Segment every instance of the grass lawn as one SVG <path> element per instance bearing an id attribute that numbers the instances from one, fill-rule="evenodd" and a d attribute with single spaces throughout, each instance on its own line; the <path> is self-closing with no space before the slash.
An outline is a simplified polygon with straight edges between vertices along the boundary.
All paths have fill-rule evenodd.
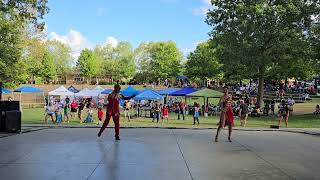
<path id="1" fill-rule="evenodd" d="M 200 117 L 200 126 L 193 126 L 193 118 L 191 115 L 187 115 L 185 121 L 181 120 L 177 120 L 177 114 L 172 113 L 170 116 L 169 122 L 167 125 L 166 120 L 163 124 L 159 123 L 151 123 L 152 119 L 148 118 L 143 118 L 133 119 L 129 122 L 125 119 L 122 111 L 121 120 L 121 126 L 126 127 L 196 127 L 205 128 L 216 127 L 217 122 L 219 121 L 218 116 L 208 117 L 209 118 Z M 320 128 L 320 117 L 312 114 L 302 114 L 298 114 L 289 117 L 289 128 Z M 24 108 L 22 114 L 22 124 L 44 124 L 44 113 L 43 108 Z M 273 124 L 277 124 L 277 117 L 273 116 L 265 117 L 263 116 L 258 118 L 256 117 L 248 117 L 247 127 L 254 127 L 269 128 Z M 312 106 L 316 103 L 314 101 L 311 105 L 308 103 L 304 103 L 308 106 L 302 106 L 296 111 L 302 112 L 305 107 L 309 107 L 315 108 Z M 73 125 L 80 125 L 78 118 L 70 120 L 68 124 Z M 97 113 L 98 112 L 94 111 L 94 123 L 89 125 L 97 124 Z M 235 122 L 236 127 L 239 127 L 240 125 L 239 119 L 236 119 Z M 48 121 L 51 125 L 51 121 L 49 118 Z M 83 124 L 81 125 L 85 126 L 88 124 Z M 110 125 L 113 125 L 112 120 Z M 86 113 L 82 116 L 85 117 Z M 295 109 L 299 107 L 297 105 Z"/>

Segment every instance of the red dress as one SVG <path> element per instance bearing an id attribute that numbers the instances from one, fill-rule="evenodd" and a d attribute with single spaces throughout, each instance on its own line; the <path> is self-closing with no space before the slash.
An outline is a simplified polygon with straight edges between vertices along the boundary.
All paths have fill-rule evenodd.
<path id="1" fill-rule="evenodd" d="M 226 118 L 225 122 L 225 126 L 229 125 L 234 126 L 234 116 L 232 108 L 231 103 L 230 101 L 226 100 L 224 104 L 225 104 L 226 111 L 225 114 L 225 120 Z"/>

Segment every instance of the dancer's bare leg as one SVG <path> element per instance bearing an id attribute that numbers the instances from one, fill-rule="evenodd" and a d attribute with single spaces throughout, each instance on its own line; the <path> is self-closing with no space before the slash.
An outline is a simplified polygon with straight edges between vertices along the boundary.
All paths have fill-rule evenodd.
<path id="1" fill-rule="evenodd" d="M 225 112 L 222 112 L 220 116 L 220 119 L 219 126 L 217 130 L 215 138 L 215 142 L 218 142 L 218 137 L 221 130 L 224 126 L 225 124 Z"/>

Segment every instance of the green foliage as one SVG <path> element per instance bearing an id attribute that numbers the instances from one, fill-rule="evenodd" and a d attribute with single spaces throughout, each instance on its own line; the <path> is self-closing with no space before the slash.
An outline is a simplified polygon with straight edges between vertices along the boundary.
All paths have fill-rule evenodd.
<path id="1" fill-rule="evenodd" d="M 47 43 L 45 44 L 48 50 L 53 57 L 55 66 L 54 67 L 56 70 L 58 75 L 63 75 L 69 71 L 71 70 L 72 62 L 72 58 L 70 54 L 71 53 L 71 49 L 68 45 L 55 40 L 50 40 L 45 42 Z"/>
<path id="2" fill-rule="evenodd" d="M 274 74 L 279 69 L 283 70 L 283 78 L 297 76 L 300 72 L 309 71 L 302 76 L 309 76 L 312 72 L 312 67 L 308 66 L 313 64 L 313 60 L 311 54 L 310 34 L 313 24 L 312 15 L 318 15 L 320 11 L 320 1 L 313 1 L 291 0 L 283 1 L 268 1 L 264 0 L 252 1 L 244 1 L 246 0 L 235 1 L 213 0 L 212 2 L 215 7 L 208 12 L 206 21 L 213 29 L 211 33 L 211 37 L 218 45 L 219 60 L 224 64 L 224 69 L 227 75 L 237 74 L 240 78 L 259 78 L 260 83 L 259 90 L 259 102 L 262 102 L 264 76 L 268 74 Z M 297 66 L 300 62 L 304 66 Z"/>
<path id="3" fill-rule="evenodd" d="M 133 49 L 130 43 L 126 42 L 121 42 L 116 46 L 118 47 L 113 47 L 110 45 L 103 46 L 97 47 L 94 51 L 103 67 L 102 73 L 101 75 L 113 77 L 111 78 L 115 79 L 121 79 L 125 81 L 133 77 L 136 71 L 136 68 L 134 63 L 134 59 L 135 57 Z"/>
<path id="4" fill-rule="evenodd" d="M 140 74 L 145 77 L 145 81 L 149 80 L 153 81 L 159 79 L 164 79 L 174 77 L 180 74 L 182 70 L 181 62 L 183 57 L 182 54 L 177 47 L 176 43 L 172 41 L 168 41 L 166 42 L 158 42 L 142 43 L 136 50 L 136 63 L 139 64 L 138 69 Z"/>
<path id="5" fill-rule="evenodd" d="M 41 77 L 47 81 L 54 79 L 57 77 L 57 72 L 55 64 L 54 56 L 48 51 L 45 51 L 42 60 Z"/>
<path id="6" fill-rule="evenodd" d="M 216 53 L 216 49 L 213 47 L 207 42 L 199 43 L 195 51 L 190 53 L 188 56 L 188 60 L 186 64 L 186 75 L 193 78 L 198 78 L 203 81 L 209 79 L 218 77 L 221 73 L 220 69 L 221 65 L 220 63 L 219 65 L 218 59 Z"/>
<path id="7" fill-rule="evenodd" d="M 95 53 L 92 51 L 88 49 L 86 49 L 81 52 L 81 53 L 78 60 L 78 66 L 83 76 L 91 78 L 96 76 L 99 75 L 101 68 L 100 69 L 100 64 L 98 63 L 98 59 Z"/>

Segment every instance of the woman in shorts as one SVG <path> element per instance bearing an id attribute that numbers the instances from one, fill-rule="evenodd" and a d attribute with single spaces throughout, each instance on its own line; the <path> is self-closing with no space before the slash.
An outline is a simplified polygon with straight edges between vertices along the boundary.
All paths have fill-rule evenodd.
<path id="1" fill-rule="evenodd" d="M 288 127 L 289 110 L 289 109 L 288 105 L 287 105 L 285 100 L 282 100 L 278 107 L 279 111 L 278 113 L 279 115 L 279 127 L 281 127 L 282 120 L 285 120 L 286 127 Z"/>

